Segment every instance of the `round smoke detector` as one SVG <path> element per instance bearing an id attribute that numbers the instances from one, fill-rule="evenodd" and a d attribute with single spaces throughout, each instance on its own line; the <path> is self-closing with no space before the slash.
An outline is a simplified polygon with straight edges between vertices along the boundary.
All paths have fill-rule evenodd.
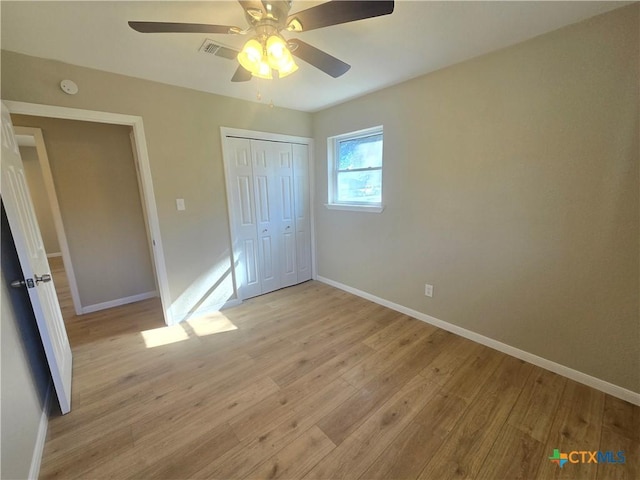
<path id="1" fill-rule="evenodd" d="M 78 87 L 76 83 L 71 80 L 63 80 L 60 84 L 61 90 L 70 95 L 74 95 L 79 92 L 78 91 Z"/>

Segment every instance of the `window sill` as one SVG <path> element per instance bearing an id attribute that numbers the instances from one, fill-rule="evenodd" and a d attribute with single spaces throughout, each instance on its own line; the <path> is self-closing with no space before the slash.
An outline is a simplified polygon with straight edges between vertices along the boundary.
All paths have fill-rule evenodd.
<path id="1" fill-rule="evenodd" d="M 382 213 L 385 207 L 383 205 L 379 206 L 365 205 L 341 204 L 325 204 L 326 208 L 331 210 L 350 211 L 372 213 Z"/>

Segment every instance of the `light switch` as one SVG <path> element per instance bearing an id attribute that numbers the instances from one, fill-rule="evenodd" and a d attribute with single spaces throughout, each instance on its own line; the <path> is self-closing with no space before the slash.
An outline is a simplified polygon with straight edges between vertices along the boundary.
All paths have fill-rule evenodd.
<path id="1" fill-rule="evenodd" d="M 176 200 L 176 206 L 178 211 L 183 211 L 186 209 L 185 204 L 185 202 L 183 198 L 179 198 L 177 199 Z"/>

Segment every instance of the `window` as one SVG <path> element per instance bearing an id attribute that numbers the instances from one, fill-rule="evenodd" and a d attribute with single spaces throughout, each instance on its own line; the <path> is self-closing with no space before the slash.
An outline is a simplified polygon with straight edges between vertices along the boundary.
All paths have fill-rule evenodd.
<path id="1" fill-rule="evenodd" d="M 327 207 L 333 209 L 369 211 L 378 213 L 382 211 L 382 177 L 383 143 L 383 128 L 381 126 L 328 138 L 328 144 L 329 194 Z"/>

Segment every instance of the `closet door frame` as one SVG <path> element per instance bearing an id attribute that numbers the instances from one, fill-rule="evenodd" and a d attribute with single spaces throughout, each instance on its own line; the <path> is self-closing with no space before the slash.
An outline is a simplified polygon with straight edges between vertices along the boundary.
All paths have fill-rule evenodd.
<path id="1" fill-rule="evenodd" d="M 271 141 L 294 144 L 308 145 L 309 191 L 310 232 L 312 280 L 317 278 L 316 267 L 316 255 L 314 209 L 315 200 L 314 177 L 313 139 L 304 137 L 256 131 L 226 127 L 220 127 L 223 159 L 225 174 L 225 181 L 228 215 L 228 225 L 230 237 L 230 252 L 234 290 L 237 301 L 244 301 L 239 290 L 238 277 L 236 270 L 238 268 L 236 254 L 233 247 L 236 243 L 236 233 L 233 227 L 232 219 L 234 215 L 230 194 L 232 188 L 229 162 L 230 160 L 226 154 L 227 148 L 227 137 L 243 138 L 249 140 L 256 140 Z"/>

